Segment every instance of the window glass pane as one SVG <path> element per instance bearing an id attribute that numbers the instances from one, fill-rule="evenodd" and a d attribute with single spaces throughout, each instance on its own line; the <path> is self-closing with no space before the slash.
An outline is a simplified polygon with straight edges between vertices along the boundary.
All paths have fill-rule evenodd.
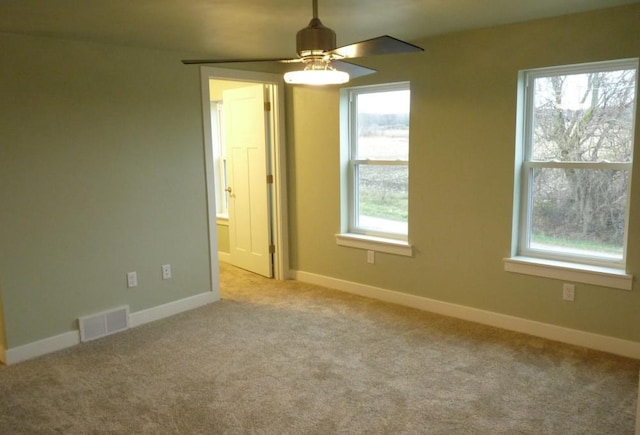
<path id="1" fill-rule="evenodd" d="M 531 215 L 530 222 L 530 249 L 550 251 L 562 255 L 583 255 L 608 259 L 621 260 L 623 256 L 629 170 L 594 170 L 570 168 L 538 168 L 533 170 Z"/>
<path id="2" fill-rule="evenodd" d="M 559 75 L 535 78 L 533 86 L 534 88 L 531 159 L 537 161 L 557 160 L 562 161 L 591 162 L 605 161 L 616 162 L 630 162 L 632 156 L 636 69 L 621 69 L 613 71 L 597 71 L 579 74 Z"/>
<path id="3" fill-rule="evenodd" d="M 356 167 L 359 203 L 357 205 L 357 225 L 360 229 L 386 233 L 407 234 L 408 202 L 408 167 L 404 165 L 371 165 L 361 164 Z"/>
<path id="4" fill-rule="evenodd" d="M 409 134 L 410 90 L 405 90 L 357 94 L 357 146 L 356 159 L 408 160 Z"/>

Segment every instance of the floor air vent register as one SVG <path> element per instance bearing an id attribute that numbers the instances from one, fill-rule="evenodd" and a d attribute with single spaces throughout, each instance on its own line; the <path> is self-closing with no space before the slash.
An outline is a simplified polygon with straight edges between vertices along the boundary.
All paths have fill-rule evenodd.
<path id="1" fill-rule="evenodd" d="M 80 331 L 80 340 L 83 342 L 92 340 L 125 330 L 129 328 L 129 306 L 121 307 L 99 313 L 81 317 L 78 319 Z"/>

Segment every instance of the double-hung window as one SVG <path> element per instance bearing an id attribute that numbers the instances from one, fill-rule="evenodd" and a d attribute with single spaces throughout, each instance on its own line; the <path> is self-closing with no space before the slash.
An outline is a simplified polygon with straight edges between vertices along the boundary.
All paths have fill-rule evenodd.
<path id="1" fill-rule="evenodd" d="M 519 256 L 583 265 L 624 270 L 630 197 L 629 193 L 632 163 L 638 68 L 638 60 L 625 60 L 532 70 L 521 73 L 523 87 L 520 99 L 520 142 L 517 154 L 520 184 L 516 207 L 518 216 L 515 245 Z"/>
<path id="2" fill-rule="evenodd" d="M 398 83 L 350 88 L 343 91 L 347 113 L 343 113 L 343 130 L 347 145 L 345 169 L 346 173 L 343 191 L 346 197 L 343 201 L 347 208 L 346 234 L 366 237 L 399 241 L 405 245 L 408 237 L 409 189 L 408 175 L 409 171 L 409 132 L 410 94 L 409 83 Z"/>

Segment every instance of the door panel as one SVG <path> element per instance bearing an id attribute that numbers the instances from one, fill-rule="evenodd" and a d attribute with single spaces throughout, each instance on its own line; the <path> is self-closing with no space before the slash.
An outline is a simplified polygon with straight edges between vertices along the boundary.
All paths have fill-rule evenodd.
<path id="1" fill-rule="evenodd" d="M 267 176 L 267 135 L 263 85 L 259 84 L 223 91 L 224 123 L 227 156 L 229 196 L 229 217 L 230 257 L 231 263 L 237 266 L 268 277 L 272 277 L 272 257 L 269 251 L 271 242 Z"/>

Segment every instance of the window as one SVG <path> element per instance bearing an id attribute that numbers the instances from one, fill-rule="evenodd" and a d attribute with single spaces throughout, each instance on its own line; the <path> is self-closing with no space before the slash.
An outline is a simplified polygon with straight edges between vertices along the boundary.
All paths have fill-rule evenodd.
<path id="1" fill-rule="evenodd" d="M 349 89 L 349 177 L 349 232 L 354 233 L 388 237 L 406 240 L 408 231 L 408 171 L 409 149 L 409 111 L 410 93 L 408 84 L 390 85 L 355 88 Z"/>
<path id="2" fill-rule="evenodd" d="M 520 99 L 520 146 L 517 154 L 520 186 L 516 202 L 517 230 L 516 239 L 517 255 L 527 257 L 578 264 L 621 269 L 625 269 L 625 259 L 629 202 L 629 185 L 631 177 L 638 63 L 637 59 L 531 70 L 522 73 L 523 92 Z"/>
<path id="3" fill-rule="evenodd" d="M 384 239 L 390 242 L 398 241 L 407 246 L 409 205 L 409 107 L 410 97 L 409 82 L 369 86 L 344 89 L 342 94 L 343 100 L 342 126 L 343 130 L 343 207 L 347 211 L 343 215 L 343 233 L 365 239 Z"/>
<path id="4" fill-rule="evenodd" d="M 211 101 L 211 108 L 212 143 L 213 151 L 213 159 L 216 189 L 216 215 L 220 218 L 228 218 L 228 200 L 226 168 L 226 158 L 223 125 L 223 106 L 222 101 Z"/>

